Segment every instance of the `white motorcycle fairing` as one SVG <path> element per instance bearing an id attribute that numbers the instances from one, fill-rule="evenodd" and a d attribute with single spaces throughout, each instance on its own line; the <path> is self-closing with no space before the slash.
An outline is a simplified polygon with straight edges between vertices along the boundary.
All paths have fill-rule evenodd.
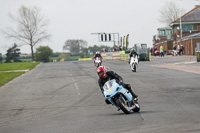
<path id="1" fill-rule="evenodd" d="M 137 56 L 133 56 L 132 58 L 131 56 L 130 65 L 130 66 L 133 72 L 136 72 L 136 65 L 138 65 L 138 60 Z"/>

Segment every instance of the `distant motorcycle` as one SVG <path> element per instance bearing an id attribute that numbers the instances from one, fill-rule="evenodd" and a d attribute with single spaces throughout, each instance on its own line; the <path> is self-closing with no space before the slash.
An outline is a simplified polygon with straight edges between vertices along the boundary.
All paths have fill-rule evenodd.
<path id="1" fill-rule="evenodd" d="M 178 51 L 176 50 L 174 50 L 171 52 L 172 56 L 177 56 L 178 55 Z"/>
<path id="2" fill-rule="evenodd" d="M 102 59 L 100 57 L 96 57 L 94 61 L 94 65 L 97 67 L 101 66 L 102 62 Z"/>
<path id="3" fill-rule="evenodd" d="M 104 95 L 105 97 L 110 103 L 118 108 L 118 111 L 121 110 L 126 114 L 129 114 L 131 111 L 138 112 L 140 111 L 140 106 L 136 100 L 133 100 L 133 97 L 130 92 L 121 85 L 118 84 L 115 79 L 114 79 L 107 81 L 104 85 L 103 87 L 104 91 Z"/>
<path id="4" fill-rule="evenodd" d="M 130 64 L 130 66 L 132 70 L 132 72 L 136 72 L 136 67 L 138 64 L 138 60 L 137 55 L 133 55 L 135 56 L 131 57 Z"/>

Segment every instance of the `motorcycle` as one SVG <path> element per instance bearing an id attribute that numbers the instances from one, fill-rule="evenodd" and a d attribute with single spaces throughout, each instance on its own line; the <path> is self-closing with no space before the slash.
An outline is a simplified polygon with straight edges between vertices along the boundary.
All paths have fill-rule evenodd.
<path id="1" fill-rule="evenodd" d="M 101 67 L 102 61 L 100 57 L 96 57 L 96 59 L 94 61 L 94 65 L 98 68 L 100 65 Z"/>
<path id="2" fill-rule="evenodd" d="M 131 57 L 130 64 L 130 66 L 132 70 L 132 72 L 136 72 L 136 65 L 138 65 L 138 60 L 137 55 L 133 55 L 135 56 Z"/>
<path id="3" fill-rule="evenodd" d="M 171 52 L 172 56 L 177 56 L 178 55 L 178 51 L 176 50 L 174 50 Z"/>
<path id="4" fill-rule="evenodd" d="M 133 100 L 133 97 L 130 92 L 121 85 L 118 84 L 115 79 L 111 79 L 113 80 L 108 80 L 104 85 L 103 87 L 104 91 L 104 95 L 106 99 L 107 100 L 113 105 L 117 107 L 119 112 L 119 110 L 122 110 L 125 114 L 129 114 L 131 111 L 135 112 L 139 112 L 140 110 L 140 106 L 136 100 Z"/>

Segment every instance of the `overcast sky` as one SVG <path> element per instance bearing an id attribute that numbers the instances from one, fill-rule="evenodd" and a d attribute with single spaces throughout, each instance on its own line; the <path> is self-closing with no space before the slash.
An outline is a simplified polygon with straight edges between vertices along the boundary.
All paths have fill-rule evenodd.
<path id="1" fill-rule="evenodd" d="M 10 19 L 8 16 L 8 13 L 15 15 L 21 5 L 28 6 L 26 7 L 36 6 L 41 9 L 41 13 L 45 15 L 45 17 L 49 19 L 49 25 L 47 26 L 47 30 L 52 36 L 50 40 L 38 44 L 38 46 L 43 45 L 43 46 L 47 45 L 54 50 L 52 52 L 63 52 L 63 46 L 65 41 L 69 39 L 82 39 L 88 41 L 88 46 L 104 44 L 103 45 L 113 46 L 113 43 L 103 42 L 98 42 L 98 35 L 91 35 L 91 33 L 97 33 L 101 32 L 112 33 L 119 33 L 120 37 L 129 34 L 129 47 L 133 47 L 135 43 L 146 43 L 150 47 L 152 46 L 152 42 L 153 36 L 157 34 L 157 28 L 166 26 L 158 22 L 159 14 L 159 10 L 167 3 L 165 2 L 171 0 L 0 0 L 0 29 L 3 30 L 10 26 L 14 27 L 15 25 L 11 24 Z M 0 33 L 0 53 L 5 54 L 7 49 L 12 45 L 13 45 L 14 41 L 10 39 L 5 38 L 5 36 Z M 186 12 L 189 11 L 195 7 L 196 1 L 194 0 L 173 0 L 176 4 L 185 9 Z M 29 45 L 20 47 L 22 53 L 31 53 Z"/>

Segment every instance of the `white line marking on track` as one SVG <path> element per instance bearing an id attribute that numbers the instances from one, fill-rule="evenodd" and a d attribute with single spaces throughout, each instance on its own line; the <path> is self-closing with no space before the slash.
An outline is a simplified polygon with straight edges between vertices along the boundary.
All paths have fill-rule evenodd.
<path id="1" fill-rule="evenodd" d="M 80 90 L 77 84 L 73 78 L 72 79 L 72 80 L 74 83 L 75 88 L 78 95 L 80 95 Z"/>

